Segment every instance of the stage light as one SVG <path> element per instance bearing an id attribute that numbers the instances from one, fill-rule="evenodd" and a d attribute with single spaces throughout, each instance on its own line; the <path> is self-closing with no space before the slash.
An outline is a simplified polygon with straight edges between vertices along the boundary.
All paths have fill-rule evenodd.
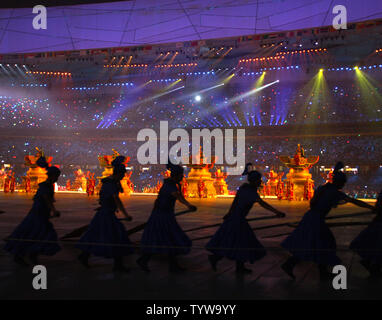
<path id="1" fill-rule="evenodd" d="M 200 95 L 196 95 L 198 96 L 195 96 L 195 100 L 196 102 L 200 102 L 202 99 Z"/>

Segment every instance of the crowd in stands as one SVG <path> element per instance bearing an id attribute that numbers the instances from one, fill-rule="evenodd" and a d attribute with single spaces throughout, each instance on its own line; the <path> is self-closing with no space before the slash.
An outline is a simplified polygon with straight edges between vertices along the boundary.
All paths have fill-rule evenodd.
<path id="1" fill-rule="evenodd" d="M 201 94 L 197 102 L 191 91 L 178 90 L 172 93 L 163 95 L 163 87 L 143 89 L 121 88 L 119 94 L 93 94 L 91 90 L 86 94 L 74 92 L 60 96 L 61 92 L 22 96 L 22 92 L 17 95 L 1 95 L 5 91 L 0 88 L 0 128 L 60 128 L 76 129 L 157 127 L 160 120 L 169 121 L 170 127 L 246 127 L 294 124 L 348 123 L 382 121 L 382 99 L 377 86 L 361 86 L 356 82 L 348 80 L 337 83 L 328 81 L 326 85 L 314 90 L 303 81 L 291 83 L 287 82 L 272 86 L 252 95 L 241 96 L 249 91 L 248 85 L 229 85 Z"/>

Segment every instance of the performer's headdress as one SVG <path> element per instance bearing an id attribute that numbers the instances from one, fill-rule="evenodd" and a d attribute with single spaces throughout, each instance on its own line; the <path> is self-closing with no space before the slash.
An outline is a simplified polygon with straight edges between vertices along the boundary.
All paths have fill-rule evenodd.
<path id="1" fill-rule="evenodd" d="M 126 173 L 126 168 L 124 162 L 125 164 L 126 159 L 124 156 L 118 155 L 111 163 L 111 164 L 113 167 L 113 174 L 122 174 Z"/>
<path id="2" fill-rule="evenodd" d="M 248 163 L 245 165 L 245 169 L 243 173 L 241 174 L 244 175 L 249 175 L 247 174 L 251 171 L 249 167 L 252 167 L 252 163 Z"/>
<path id="3" fill-rule="evenodd" d="M 184 170 L 182 166 L 174 164 L 168 158 L 168 163 L 166 164 L 166 168 L 171 172 L 171 176 L 175 176 L 180 175 L 184 173 Z"/>
<path id="4" fill-rule="evenodd" d="M 43 156 L 41 156 L 36 162 L 36 163 L 38 166 L 47 170 L 47 175 L 50 176 L 60 176 L 61 172 L 56 166 L 49 166 L 48 162 L 47 162 L 45 157 Z"/>
<path id="5" fill-rule="evenodd" d="M 334 183 L 345 184 L 347 180 L 346 175 L 343 171 L 340 170 L 344 168 L 344 164 L 340 161 L 341 162 L 337 162 L 333 171 L 333 181 Z"/>
<path id="6" fill-rule="evenodd" d="M 261 180 L 262 176 L 263 175 L 259 172 L 255 170 L 253 170 L 249 171 L 249 166 L 252 166 L 252 163 L 247 163 L 245 167 L 245 169 L 242 175 L 247 175 L 247 180 L 250 182 L 254 182 L 260 180 Z"/>

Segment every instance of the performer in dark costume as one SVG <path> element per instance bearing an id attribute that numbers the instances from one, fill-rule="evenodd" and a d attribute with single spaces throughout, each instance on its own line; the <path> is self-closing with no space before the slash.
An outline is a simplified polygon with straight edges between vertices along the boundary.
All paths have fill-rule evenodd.
<path id="1" fill-rule="evenodd" d="M 333 172 L 333 182 L 319 187 L 315 190 L 314 195 L 310 202 L 310 209 L 303 217 L 296 229 L 282 242 L 281 246 L 288 250 L 292 255 L 282 266 L 283 270 L 294 279 L 293 268 L 301 261 L 310 261 L 314 262 L 318 265 L 321 279 L 326 280 L 330 279 L 332 275 L 328 270 L 328 266 L 333 266 L 342 263 L 336 254 L 336 241 L 331 231 L 325 222 L 325 218 L 332 208 L 338 207 L 336 206 L 348 202 L 364 208 L 373 209 L 373 207 L 366 203 L 349 197 L 344 193 L 340 191 L 344 186 L 347 180 L 344 172 L 340 171 L 344 166 L 342 162 L 337 163 Z"/>
<path id="2" fill-rule="evenodd" d="M 112 162 L 113 170 L 113 174 L 109 177 L 102 179 L 102 186 L 100 192 L 99 202 L 100 206 L 92 220 L 86 233 L 82 236 L 77 245 L 82 251 L 78 258 L 85 267 L 89 267 L 88 260 L 91 254 L 106 258 L 114 258 L 114 264 L 113 271 L 118 272 L 128 272 L 129 270 L 123 266 L 123 256 L 133 253 L 134 249 L 128 237 L 128 234 L 122 222 L 116 217 L 115 213 L 118 209 L 126 218 L 126 220 L 131 221 L 132 217 L 128 215 L 119 197 L 119 193 L 123 192 L 120 181 L 124 178 L 126 170 L 124 163 L 126 157 L 118 156 Z"/>
<path id="3" fill-rule="evenodd" d="M 57 234 L 49 218 L 61 216 L 54 206 L 54 184 L 58 179 L 61 173 L 57 167 L 53 166 L 49 167 L 44 157 L 40 157 L 36 163 L 41 167 L 46 169 L 47 173 L 47 180 L 39 184 L 38 189 L 33 199 L 33 205 L 28 214 L 9 237 L 4 249 L 14 255 L 14 262 L 27 267 L 28 263 L 23 259 L 27 254 L 33 264 L 38 264 L 38 255 L 46 255 L 51 256 L 58 252 L 61 248 L 58 244 L 58 239 Z M 27 241 L 22 241 L 23 238 Z M 12 240 L 14 239 L 21 239 L 19 240 Z"/>
<path id="4" fill-rule="evenodd" d="M 350 248 L 353 250 L 362 258 L 361 263 L 369 272 L 372 277 L 379 277 L 382 275 L 381 271 L 382 263 L 382 191 L 379 195 L 375 206 L 376 216 L 366 229 L 365 229 L 351 242 Z"/>
<path id="5" fill-rule="evenodd" d="M 252 171 L 252 164 L 247 164 L 243 175 L 247 175 L 248 183 L 244 183 L 239 189 L 228 213 L 224 218 L 224 221 L 210 241 L 206 244 L 206 249 L 214 254 L 209 256 L 209 260 L 214 271 L 216 271 L 218 261 L 224 257 L 236 261 L 236 273 L 249 273 L 253 271 L 244 267 L 244 263 L 247 262 L 253 263 L 266 255 L 266 250 L 258 240 L 249 224 L 245 219 L 254 204 L 257 202 L 264 208 L 274 213 L 279 217 L 285 217 L 285 214 L 272 207 L 260 198 L 257 191 L 261 184 L 261 179 L 262 175 L 257 171 Z"/>
<path id="6" fill-rule="evenodd" d="M 188 254 L 191 248 L 191 241 L 178 224 L 174 215 L 174 211 L 176 200 L 187 206 L 192 212 L 198 209 L 189 203 L 184 197 L 181 191 L 180 183 L 183 178 L 183 168 L 178 165 L 174 165 L 170 163 L 166 166 L 171 172 L 170 178 L 164 179 L 164 183 L 160 190 L 150 217 L 146 225 L 143 233 L 141 243 L 142 249 L 142 255 L 136 262 L 144 271 L 149 272 L 148 263 L 153 254 L 166 254 L 169 258 L 169 272 L 176 272 L 185 270 L 179 266 L 176 257 L 177 255 Z"/>

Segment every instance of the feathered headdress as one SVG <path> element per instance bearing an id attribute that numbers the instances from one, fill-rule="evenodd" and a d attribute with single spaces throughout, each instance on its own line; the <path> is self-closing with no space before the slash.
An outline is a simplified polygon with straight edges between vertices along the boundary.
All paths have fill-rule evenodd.
<path id="1" fill-rule="evenodd" d="M 247 163 L 245 166 L 245 168 L 242 174 L 243 175 L 248 175 L 251 170 L 252 172 L 252 163 Z"/>
<path id="2" fill-rule="evenodd" d="M 111 163 L 111 164 L 113 167 L 113 173 L 124 173 L 126 172 L 126 168 L 124 162 L 125 164 L 126 159 L 124 156 L 118 155 Z"/>
<path id="3" fill-rule="evenodd" d="M 245 167 L 245 169 L 242 175 L 247 175 L 247 180 L 250 182 L 254 182 L 259 180 L 262 178 L 262 174 L 259 172 L 255 170 L 253 170 L 249 167 L 252 167 L 252 163 L 247 163 Z"/>
<path id="4" fill-rule="evenodd" d="M 168 158 L 168 164 L 167 162 L 166 167 L 171 173 L 171 175 L 176 175 L 183 174 L 184 172 L 184 170 L 182 166 L 174 164 Z"/>
<path id="5" fill-rule="evenodd" d="M 344 167 L 344 166 L 343 162 L 339 161 L 335 166 L 333 172 L 333 181 L 334 183 L 338 183 L 342 184 L 346 183 L 347 180 L 346 175 L 342 170 Z"/>
<path id="6" fill-rule="evenodd" d="M 50 176 L 54 175 L 58 176 L 62 173 L 61 172 L 56 166 L 49 166 L 48 162 L 46 160 L 45 156 L 41 156 L 36 162 L 36 163 L 38 166 L 47 170 L 47 175 Z"/>

